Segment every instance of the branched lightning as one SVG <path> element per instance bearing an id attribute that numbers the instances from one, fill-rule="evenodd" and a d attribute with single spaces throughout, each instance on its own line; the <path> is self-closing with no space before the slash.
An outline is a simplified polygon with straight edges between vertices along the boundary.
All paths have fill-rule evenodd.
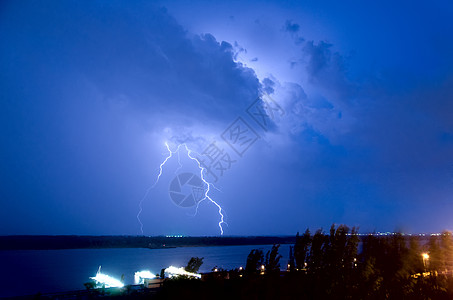
<path id="1" fill-rule="evenodd" d="M 173 153 L 170 149 L 167 143 L 165 143 L 169 152 L 169 154 L 161 164 L 160 163 L 159 169 L 159 173 L 157 178 L 155 182 L 152 186 L 148 188 L 145 194 L 139 203 L 139 211 L 137 215 L 137 219 L 140 225 L 140 229 L 142 234 L 144 233 L 143 230 L 143 224 L 141 221 L 140 216 L 143 210 L 142 208 L 142 204 L 148 195 L 151 189 L 153 189 L 157 184 L 163 171 L 163 165 L 172 157 Z M 176 151 L 179 151 L 179 147 L 178 145 L 178 150 Z"/>
<path id="2" fill-rule="evenodd" d="M 191 156 L 192 151 L 188 148 L 186 144 L 183 144 L 187 152 L 188 157 L 193 160 L 196 161 L 200 170 L 200 177 L 207 187 L 204 196 L 205 196 L 197 205 L 197 210 L 198 208 L 199 203 L 207 199 L 212 203 L 218 208 L 218 212 L 221 218 L 219 223 L 218 224 L 218 225 L 220 229 L 221 235 L 223 235 L 223 231 L 222 224 L 225 223 L 224 220 L 224 216 L 222 212 L 222 207 L 215 201 L 209 196 L 209 192 L 212 185 L 212 184 L 205 180 L 204 175 L 204 171 L 206 170 L 196 158 Z"/>
<path id="3" fill-rule="evenodd" d="M 220 231 L 221 235 L 223 235 L 223 229 L 222 224 L 227 224 L 224 220 L 223 210 L 221 206 L 209 196 L 210 189 L 212 187 L 218 190 L 213 184 L 209 182 L 205 179 L 204 174 L 206 169 L 202 166 L 200 162 L 196 157 L 192 156 L 192 153 L 198 154 L 197 153 L 189 149 L 185 143 L 179 144 L 175 151 L 171 151 L 171 150 L 167 142 L 165 144 L 169 154 L 159 166 L 159 172 L 155 182 L 150 188 L 148 188 L 144 196 L 141 200 L 139 204 L 139 211 L 137 215 L 137 218 L 140 224 L 141 231 L 143 235 L 143 224 L 140 219 L 140 215 L 142 212 L 142 204 L 144 200 L 148 195 L 150 190 L 154 188 L 157 184 L 163 172 L 163 167 L 172 156 L 176 153 L 178 156 L 178 161 L 179 165 L 178 170 L 182 167 L 180 160 L 180 150 L 183 146 L 187 152 L 187 156 L 192 160 L 196 162 L 198 167 L 200 170 L 200 177 L 203 182 L 206 186 L 204 197 L 197 203 L 196 210 L 196 215 L 200 203 L 206 200 L 208 200 L 218 208 L 218 212 L 220 216 L 220 220 L 218 224 Z"/>

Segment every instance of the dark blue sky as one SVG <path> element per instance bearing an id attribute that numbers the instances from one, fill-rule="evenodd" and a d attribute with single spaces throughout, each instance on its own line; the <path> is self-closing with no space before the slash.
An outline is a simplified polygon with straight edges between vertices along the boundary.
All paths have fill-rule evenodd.
<path id="1" fill-rule="evenodd" d="M 168 192 L 170 183 L 178 173 L 198 171 L 195 163 L 180 153 L 182 168 L 178 168 L 177 155 L 169 160 L 157 185 L 150 189 L 167 154 L 166 140 L 173 151 L 183 141 L 194 151 L 202 153 L 214 142 L 233 162 L 216 183 L 210 195 L 224 208 L 227 235 L 293 234 L 308 227 L 314 229 L 340 223 L 361 227 L 361 231 L 401 230 L 414 232 L 453 229 L 453 112 L 453 5 L 446 1 L 381 1 L 369 4 L 352 1 L 219 2 L 197 1 L 133 1 L 3 1 L 0 7 L 0 234 L 140 234 L 140 226 L 136 218 L 143 195 L 141 218 L 145 234 L 219 235 L 217 207 L 207 201 L 201 202 L 197 216 L 193 208 L 181 208 L 173 203 Z M 238 123 L 249 132 L 237 154 L 228 143 L 229 129 L 237 128 Z M 254 109 L 267 111 L 266 126 L 260 126 L 260 116 L 253 115 Z M 266 105 L 254 100 L 265 92 L 271 96 Z"/>

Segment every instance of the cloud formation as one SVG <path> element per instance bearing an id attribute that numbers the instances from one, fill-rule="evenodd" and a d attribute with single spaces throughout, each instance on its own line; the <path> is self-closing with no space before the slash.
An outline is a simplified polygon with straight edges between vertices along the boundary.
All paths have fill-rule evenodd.
<path id="1" fill-rule="evenodd" d="M 18 195 L 18 182 L 14 183 L 7 179 L 10 184 L 2 193 L 3 199 L 29 198 L 37 201 L 48 217 L 39 230 L 49 230 L 51 223 L 66 222 L 56 216 L 67 209 L 79 219 L 87 198 L 92 200 L 94 210 L 101 211 L 107 198 L 114 202 L 112 216 L 121 215 L 121 211 L 128 211 L 127 232 L 135 232 L 135 217 L 138 201 L 154 175 L 154 170 L 160 163 L 165 139 L 175 144 L 185 142 L 200 151 L 258 96 L 261 85 L 253 70 L 234 60 L 237 52 L 230 43 L 217 41 L 211 34 L 190 34 L 163 8 L 145 2 L 127 3 L 113 1 L 104 4 L 70 1 L 46 4 L 29 2 L 25 7 L 10 5 L 2 17 L 0 36 L 9 46 L 0 50 L 3 73 L 0 85 L 5 102 L 0 118 L 4 124 L 2 142 L 11 146 L 1 149 L 3 158 L 22 162 L 22 167 L 8 166 L 2 169 L 2 179 L 14 174 L 18 178 L 24 178 L 26 170 L 41 174 L 36 182 L 25 181 L 29 187 L 24 195 Z M 12 204 L 8 214 L 2 215 L 9 225 L 2 232 L 29 233 L 30 227 L 18 220 L 26 218 L 29 225 L 38 222 L 37 216 L 29 216 L 18 203 Z M 87 232 L 89 224 L 98 223 L 88 214 L 84 225 L 73 221 L 66 225 L 68 232 Z M 139 152 L 150 151 L 146 156 L 152 158 L 152 163 L 144 165 L 142 153 L 142 165 L 130 156 Z M 46 183 L 59 188 L 47 191 L 38 188 Z M 119 181 L 124 176 L 122 183 L 112 189 L 108 188 L 112 182 Z M 28 110 L 37 114 L 31 117 L 18 116 Z M 37 124 L 32 128 L 23 125 L 25 121 Z M 102 172 L 113 169 L 110 175 L 102 177 Z M 69 198 L 64 190 L 74 191 Z M 68 159 L 72 161 L 71 167 L 66 166 Z M 70 172 L 72 180 L 64 179 Z M 95 168 L 98 172 L 90 172 L 89 168 Z M 143 178 L 138 178 L 143 173 L 149 173 Z M 98 228 L 98 232 L 111 230 Z M 19 216 L 17 220 L 7 216 Z"/>
<path id="2" fill-rule="evenodd" d="M 155 179 L 158 167 L 165 155 L 164 141 L 174 144 L 186 142 L 201 152 L 212 140 L 228 150 L 221 137 L 222 132 L 240 115 L 256 131 L 260 139 L 234 165 L 221 182 L 223 192 L 215 195 L 226 206 L 230 234 L 288 234 L 306 227 L 328 226 L 333 222 L 355 225 L 367 224 L 364 230 L 392 230 L 400 224 L 410 224 L 426 211 L 430 217 L 449 213 L 450 179 L 453 127 L 452 87 L 450 41 L 435 36 L 450 24 L 437 18 L 414 39 L 414 28 L 419 28 L 420 15 L 408 12 L 408 25 L 401 26 L 398 11 L 407 9 L 391 3 L 392 11 L 373 9 L 389 19 L 389 24 L 378 23 L 366 13 L 357 14 L 357 5 L 345 5 L 340 8 L 324 7 L 320 15 L 318 4 L 312 3 L 286 10 L 275 3 L 238 11 L 232 6 L 226 9 L 205 3 L 167 3 L 168 9 L 145 2 L 125 3 L 117 0 L 106 3 L 66 1 L 51 3 L 28 2 L 23 6 L 10 2 L 2 11 L 0 22 L 0 39 L 8 46 L 0 48 L 0 85 L 2 104 L 0 115 L 1 144 L 0 197 L 3 201 L 1 233 L 137 233 L 137 202 Z M 151 233 L 218 234 L 216 209 L 204 205 L 196 218 L 174 207 L 168 197 L 167 186 L 179 164 L 173 160 L 160 183 L 144 206 L 145 227 Z M 261 92 L 267 92 L 284 110 L 265 131 L 245 111 Z M 435 218 L 430 228 L 445 228 L 445 219 Z M 184 13 L 173 15 L 178 5 Z"/>

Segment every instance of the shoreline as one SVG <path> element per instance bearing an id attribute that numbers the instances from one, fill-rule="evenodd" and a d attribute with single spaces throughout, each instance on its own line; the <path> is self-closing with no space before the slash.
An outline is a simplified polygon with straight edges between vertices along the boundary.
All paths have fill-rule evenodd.
<path id="1" fill-rule="evenodd" d="M 17 250 L 57 250 L 80 249 L 109 249 L 132 248 L 157 249 L 167 249 L 185 247 L 235 246 L 285 244 L 294 244 L 295 240 L 295 236 L 260 236 L 238 237 L 173 237 L 157 236 L 153 237 L 137 236 L 80 236 L 70 235 L 48 236 L 0 236 L 0 251 Z"/>

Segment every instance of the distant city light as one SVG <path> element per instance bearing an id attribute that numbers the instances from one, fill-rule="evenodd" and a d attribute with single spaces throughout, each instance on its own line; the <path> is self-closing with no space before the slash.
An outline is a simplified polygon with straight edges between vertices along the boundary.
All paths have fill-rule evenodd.
<path id="1" fill-rule="evenodd" d="M 414 233 L 394 232 L 375 232 L 373 233 L 346 233 L 347 236 L 353 236 L 351 235 L 358 236 L 392 236 L 400 234 L 403 236 L 418 236 L 422 237 L 429 236 L 447 236 L 452 234 L 450 233 Z"/>
<path id="2" fill-rule="evenodd" d="M 425 260 L 429 259 L 429 254 L 427 253 L 423 253 L 422 256 L 424 260 L 425 258 Z"/>

